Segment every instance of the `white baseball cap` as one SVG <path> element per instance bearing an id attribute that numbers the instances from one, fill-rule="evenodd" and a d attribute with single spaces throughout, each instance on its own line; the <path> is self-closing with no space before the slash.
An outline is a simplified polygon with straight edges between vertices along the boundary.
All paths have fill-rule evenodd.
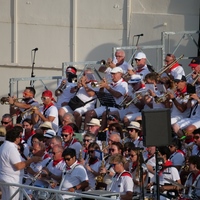
<path id="1" fill-rule="evenodd" d="M 145 58 L 146 60 L 146 55 L 142 52 L 138 52 L 135 56 L 134 58 L 136 59 L 140 59 Z"/>

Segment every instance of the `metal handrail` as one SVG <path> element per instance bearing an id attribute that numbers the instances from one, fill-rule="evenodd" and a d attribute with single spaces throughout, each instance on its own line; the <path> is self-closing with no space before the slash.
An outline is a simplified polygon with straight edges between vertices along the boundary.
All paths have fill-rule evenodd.
<path id="1" fill-rule="evenodd" d="M 23 200 L 25 196 L 27 200 L 31 200 L 31 199 L 28 195 L 25 189 L 30 189 L 34 191 L 43 191 L 48 192 L 54 194 L 53 197 L 52 197 L 47 200 L 63 200 L 65 199 L 61 196 L 64 195 L 74 196 L 69 199 L 71 200 L 75 200 L 77 197 L 82 198 L 94 199 L 101 200 L 106 200 L 115 199 L 120 197 L 120 194 L 118 193 L 114 193 L 114 192 L 109 194 L 110 197 L 105 197 L 93 195 L 88 194 L 90 195 L 79 193 L 74 193 L 65 191 L 55 190 L 57 189 L 44 188 L 32 186 L 19 184 L 12 183 L 0 182 L 0 186 L 1 185 L 13 186 L 18 187 L 18 190 L 13 194 L 11 198 L 7 199 L 10 200 L 12 200 L 17 193 L 20 193 L 20 197 L 19 200 Z M 107 192 L 109 191 L 105 191 L 105 193 Z M 112 198 L 113 197 L 115 198 Z"/>

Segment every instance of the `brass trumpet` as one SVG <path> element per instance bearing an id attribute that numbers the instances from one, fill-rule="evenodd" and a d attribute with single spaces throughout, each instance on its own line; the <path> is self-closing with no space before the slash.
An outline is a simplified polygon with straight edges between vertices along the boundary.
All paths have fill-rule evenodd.
<path id="1" fill-rule="evenodd" d="M 10 104 L 9 101 L 9 97 L 3 97 L 0 99 L 0 103 L 3 105 L 9 105 Z M 16 99 L 14 100 L 16 101 L 24 99 L 22 98 L 18 98 Z"/>
<path id="2" fill-rule="evenodd" d="M 139 91 L 134 93 L 135 97 L 133 98 L 128 102 L 126 101 L 129 96 L 125 97 L 123 101 L 119 104 L 120 107 L 127 108 L 133 103 L 134 104 L 138 103 L 138 101 L 140 97 L 144 97 L 145 95 L 149 95 L 149 92 L 146 90 L 142 90 L 144 91 Z"/>
<path id="3" fill-rule="evenodd" d="M 108 68 L 108 66 L 109 68 L 112 61 L 112 59 L 110 58 L 108 58 L 107 63 L 105 60 L 101 60 L 100 63 L 100 65 L 102 65 Z"/>
<path id="4" fill-rule="evenodd" d="M 20 114 L 22 118 L 26 115 L 27 116 L 31 115 L 32 113 L 33 115 L 34 110 L 38 109 L 41 105 L 44 105 L 42 104 L 38 106 L 33 106 L 28 109 L 24 111 Z"/>
<path id="5" fill-rule="evenodd" d="M 95 88 L 100 87 L 100 83 L 102 82 L 92 82 L 91 85 L 92 88 Z M 112 82 L 107 83 L 110 84 Z"/>

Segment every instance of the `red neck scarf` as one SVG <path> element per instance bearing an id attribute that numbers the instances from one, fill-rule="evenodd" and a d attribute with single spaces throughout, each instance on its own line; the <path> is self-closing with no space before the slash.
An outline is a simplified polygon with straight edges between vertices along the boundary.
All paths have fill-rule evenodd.
<path id="1" fill-rule="evenodd" d="M 88 163 L 89 165 L 89 166 L 94 164 L 99 161 L 98 160 L 95 156 L 95 158 L 90 158 Z"/>
<path id="2" fill-rule="evenodd" d="M 173 163 L 171 161 L 167 160 L 163 165 L 161 171 L 160 169 L 159 175 L 161 175 L 165 169 L 167 169 L 169 167 L 173 166 Z"/>
<path id="3" fill-rule="evenodd" d="M 61 158 L 57 160 L 53 160 L 53 166 L 55 167 L 59 162 L 63 160 L 63 158 Z"/>
<path id="4" fill-rule="evenodd" d="M 132 165 L 131 172 L 134 172 L 136 169 L 138 165 L 138 162 L 134 162 Z"/>
<path id="5" fill-rule="evenodd" d="M 144 70 L 144 66 L 143 68 L 137 70 L 136 73 L 139 73 Z"/>
<path id="6" fill-rule="evenodd" d="M 186 86 L 181 90 L 180 91 L 178 90 L 175 92 L 177 97 L 183 96 L 183 93 L 184 95 L 187 91 L 187 86 Z"/>
<path id="7" fill-rule="evenodd" d="M 181 65 L 179 63 L 175 63 L 169 70 L 170 70 L 170 72 L 174 69 L 178 67 L 179 66 Z"/>
<path id="8" fill-rule="evenodd" d="M 184 155 L 185 157 L 185 152 L 181 150 L 177 149 L 179 150 L 176 151 Z"/>
<path id="9" fill-rule="evenodd" d="M 73 139 L 65 143 L 65 147 L 68 147 L 73 144 L 77 142 L 78 142 L 78 140 L 74 138 L 71 138 Z"/>
<path id="10" fill-rule="evenodd" d="M 43 106 L 43 111 L 47 110 L 48 108 L 54 105 L 52 102 L 50 104 L 46 105 Z"/>
<path id="11" fill-rule="evenodd" d="M 28 133 L 25 134 L 23 139 L 26 141 L 30 138 L 28 137 L 30 137 L 35 134 L 35 131 L 33 130 L 31 130 L 31 132 L 27 134 Z"/>

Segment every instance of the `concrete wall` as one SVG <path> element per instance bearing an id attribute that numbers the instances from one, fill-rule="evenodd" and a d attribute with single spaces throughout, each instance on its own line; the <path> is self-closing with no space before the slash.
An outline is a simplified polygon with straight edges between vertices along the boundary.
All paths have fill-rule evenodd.
<path id="1" fill-rule="evenodd" d="M 36 53 L 35 66 L 34 72 L 36 76 L 46 76 L 61 75 L 61 63 L 67 61 L 86 61 L 106 59 L 112 55 L 112 48 L 115 47 L 135 45 L 137 38 L 132 35 L 143 33 L 145 35 L 139 39 L 139 46 L 156 45 L 161 45 L 161 33 L 164 31 L 170 31 L 177 32 L 199 30 L 199 0 L 105 0 L 22 0 L 0 0 L 0 28 L 1 32 L 0 39 L 1 48 L 0 53 L 0 63 L 1 77 L 0 82 L 1 88 L 0 93 L 0 97 L 8 94 L 9 78 L 22 77 L 30 77 L 33 54 L 31 50 L 37 47 L 39 49 Z M 188 36 L 186 36 L 175 54 L 178 56 L 183 53 L 188 56 L 197 56 L 197 49 Z M 173 52 L 173 51 L 180 39 L 180 35 L 170 36 L 169 46 L 167 46 L 166 52 Z M 157 59 L 155 50 L 145 50 L 152 65 L 156 65 L 155 59 Z M 7 106 L 0 106 L 0 115 L 7 111 Z M 20 85 L 19 90 L 22 91 L 25 86 L 30 84 L 28 82 Z M 38 86 L 38 98 L 43 87 Z M 133 52 L 127 51 L 127 60 Z M 186 68 L 189 61 L 182 61 Z M 53 90 L 55 87 L 55 82 L 49 87 Z M 193 37 L 198 41 L 198 33 Z"/>

